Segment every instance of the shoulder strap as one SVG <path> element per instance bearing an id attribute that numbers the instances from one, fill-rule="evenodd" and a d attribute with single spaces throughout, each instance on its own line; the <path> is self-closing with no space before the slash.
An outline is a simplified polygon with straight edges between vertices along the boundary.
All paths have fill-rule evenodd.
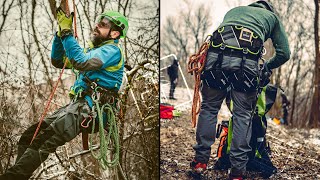
<path id="1" fill-rule="evenodd" d="M 105 70 L 110 72 L 114 72 L 118 70 L 123 66 L 124 62 L 124 55 L 122 49 L 119 44 L 120 43 L 115 43 L 114 40 L 109 40 L 111 41 L 107 41 L 102 45 L 109 44 L 107 45 L 112 45 L 118 47 L 120 51 L 120 55 L 121 57 L 118 64 L 113 66 L 106 67 Z"/>
<path id="2" fill-rule="evenodd" d="M 113 66 L 106 67 L 105 70 L 110 72 L 114 72 L 118 70 L 123 66 L 124 62 L 124 54 L 121 47 L 120 47 L 119 43 L 115 43 L 114 40 L 109 40 L 107 41 L 106 41 L 97 46 L 98 47 L 100 47 L 104 45 L 112 45 L 118 47 L 120 51 L 121 57 L 118 64 Z M 88 42 L 89 46 L 89 49 L 95 48 L 94 47 L 94 46 L 92 42 Z M 84 49 L 84 52 L 87 52 L 88 50 L 88 49 Z"/>

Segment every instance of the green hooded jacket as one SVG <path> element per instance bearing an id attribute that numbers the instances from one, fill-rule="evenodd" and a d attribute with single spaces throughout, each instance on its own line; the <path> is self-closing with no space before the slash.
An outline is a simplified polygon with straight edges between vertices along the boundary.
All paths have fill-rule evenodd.
<path id="1" fill-rule="evenodd" d="M 229 25 L 240 26 L 246 27 L 254 32 L 265 42 L 269 38 L 271 38 L 275 49 L 275 55 L 268 62 L 268 68 L 272 69 L 276 68 L 280 66 L 290 59 L 290 52 L 288 40 L 286 33 L 282 24 L 278 16 L 272 12 L 264 8 L 263 4 L 257 3 L 253 3 L 247 6 L 241 6 L 234 8 L 227 12 L 222 23 L 220 24 L 219 28 Z"/>

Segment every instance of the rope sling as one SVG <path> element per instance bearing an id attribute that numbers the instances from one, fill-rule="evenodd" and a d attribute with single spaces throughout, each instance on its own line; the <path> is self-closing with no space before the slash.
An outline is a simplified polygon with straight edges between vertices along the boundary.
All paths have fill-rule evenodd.
<path id="1" fill-rule="evenodd" d="M 118 165 L 119 161 L 120 147 L 119 138 L 118 125 L 117 127 L 116 117 L 114 113 L 116 108 L 108 103 L 106 103 L 100 107 L 99 97 L 99 93 L 98 89 L 101 87 L 97 86 L 94 90 L 94 94 L 92 94 L 92 99 L 95 105 L 95 109 L 97 110 L 97 114 L 99 122 L 99 126 L 100 146 L 100 152 L 99 154 L 95 154 L 93 150 L 93 135 L 91 135 L 90 140 L 90 150 L 93 157 L 98 160 L 102 168 L 105 169 L 108 167 L 113 167 Z M 103 121 L 103 112 L 107 113 L 106 114 L 106 117 L 108 121 L 108 133 L 106 137 L 104 130 L 105 132 Z M 114 148 L 114 152 L 112 156 L 111 161 L 108 160 L 108 147 L 113 141 Z M 92 134 L 94 133 L 95 127 L 96 122 L 93 119 L 92 130 Z M 107 138 L 102 138 L 105 137 Z"/>
<path id="2" fill-rule="evenodd" d="M 188 63 L 188 73 L 191 73 L 192 76 L 193 74 L 195 78 L 194 93 L 192 107 L 192 127 L 195 127 L 197 122 L 197 115 L 199 114 L 200 110 L 200 105 L 201 101 L 200 96 L 200 85 L 201 81 L 200 77 L 203 70 L 205 66 L 206 60 L 207 51 L 210 46 L 210 38 L 208 38 L 212 35 L 209 35 L 196 53 L 190 56 Z"/>

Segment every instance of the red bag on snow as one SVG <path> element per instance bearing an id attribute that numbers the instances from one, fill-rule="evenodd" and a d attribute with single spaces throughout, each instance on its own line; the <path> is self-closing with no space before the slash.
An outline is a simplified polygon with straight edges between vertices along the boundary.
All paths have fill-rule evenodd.
<path id="1" fill-rule="evenodd" d="M 172 112 L 174 109 L 174 107 L 170 105 L 168 105 L 160 104 L 160 118 L 167 119 L 171 119 L 173 118 L 173 114 Z"/>

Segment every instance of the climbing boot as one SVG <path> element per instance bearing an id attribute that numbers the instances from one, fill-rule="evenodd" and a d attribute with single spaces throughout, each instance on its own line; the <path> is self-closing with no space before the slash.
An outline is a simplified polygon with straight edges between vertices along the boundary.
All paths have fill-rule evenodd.
<path id="1" fill-rule="evenodd" d="M 198 162 L 195 160 L 193 160 L 190 164 L 190 166 L 193 172 L 197 174 L 202 174 L 207 168 L 207 164 Z"/>
<path id="2" fill-rule="evenodd" d="M 243 180 L 244 178 L 243 173 L 239 171 L 235 171 L 229 170 L 229 180 Z"/>

